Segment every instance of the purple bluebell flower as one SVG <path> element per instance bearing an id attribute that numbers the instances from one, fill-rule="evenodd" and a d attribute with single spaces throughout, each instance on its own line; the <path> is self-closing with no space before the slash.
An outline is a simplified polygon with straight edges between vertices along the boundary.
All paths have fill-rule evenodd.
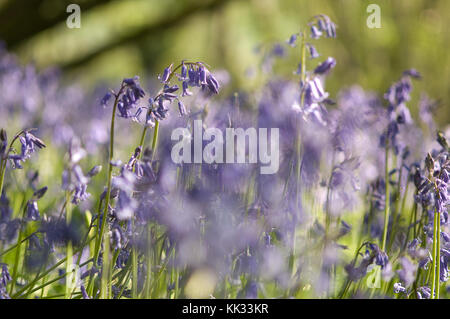
<path id="1" fill-rule="evenodd" d="M 417 293 L 418 300 L 419 299 L 430 299 L 431 297 L 431 289 L 429 287 L 425 286 L 423 287 L 418 288 Z"/>
<path id="2" fill-rule="evenodd" d="M 314 45 L 310 44 L 308 44 L 309 54 L 310 52 L 310 58 L 313 59 L 318 58 L 320 56 L 316 49 Z"/>
<path id="3" fill-rule="evenodd" d="M 314 16 L 315 20 L 314 22 L 309 24 L 311 27 L 311 38 L 316 39 L 320 38 L 325 31 L 325 33 L 327 38 L 336 38 L 336 26 L 327 15 L 322 14 L 315 17 Z"/>
<path id="4" fill-rule="evenodd" d="M 127 78 L 123 80 L 129 90 L 127 90 L 128 97 L 132 99 L 133 100 L 137 100 L 145 96 L 145 91 L 141 88 L 138 75 L 136 76 L 132 78 Z"/>
<path id="5" fill-rule="evenodd" d="M 209 89 L 212 93 L 217 94 L 219 93 L 219 83 L 215 77 L 210 73 L 212 72 L 207 71 L 207 85 Z"/>
<path id="6" fill-rule="evenodd" d="M 412 86 L 411 77 L 419 79 L 420 77 L 417 71 L 413 72 L 410 70 L 404 72 L 402 78 L 397 82 L 392 85 L 388 90 L 385 95 L 385 99 L 389 101 L 391 107 L 396 108 L 401 104 L 410 100 L 410 94 L 412 90 Z"/>
<path id="7" fill-rule="evenodd" d="M 167 85 L 164 85 L 163 91 L 166 93 L 172 93 L 176 92 L 179 88 L 178 85 L 174 85 L 170 86 L 166 84 Z"/>
<path id="8" fill-rule="evenodd" d="M 5 299 L 11 299 L 5 287 L 0 287 L 0 300 Z"/>
<path id="9" fill-rule="evenodd" d="M 101 165 L 97 165 L 95 166 L 89 171 L 87 175 L 90 177 L 93 177 L 100 173 L 102 169 L 102 166 Z"/>
<path id="10" fill-rule="evenodd" d="M 38 200 L 42 198 L 45 194 L 47 191 L 48 187 L 43 187 L 43 188 L 36 190 L 33 195 L 34 199 Z"/>
<path id="11" fill-rule="evenodd" d="M 189 67 L 188 74 L 189 82 L 188 82 L 190 86 L 200 86 L 199 80 L 199 76 L 197 71 L 196 71 L 192 65 Z"/>
<path id="12" fill-rule="evenodd" d="M 181 116 L 183 116 L 187 114 L 186 108 L 182 101 L 178 99 L 178 105 L 179 111 Z"/>
<path id="13" fill-rule="evenodd" d="M 291 47 L 295 47 L 296 46 L 296 42 L 298 38 L 298 35 L 300 34 L 297 33 L 292 35 L 291 36 L 287 41 L 287 42 Z"/>
<path id="14" fill-rule="evenodd" d="M 406 288 L 401 285 L 403 284 L 399 283 L 394 283 L 393 290 L 394 288 L 394 293 L 398 294 L 399 293 L 406 293 Z"/>
<path id="15" fill-rule="evenodd" d="M 75 245 L 79 244 L 81 240 L 81 236 L 77 228 L 73 224 L 69 224 L 64 220 L 56 218 L 50 218 L 46 220 L 43 220 L 39 230 L 45 235 L 49 245 L 54 246 L 52 245 L 58 246 L 65 245 L 69 242 L 71 242 Z"/>
<path id="16" fill-rule="evenodd" d="M 113 246 L 115 250 L 119 250 L 122 249 L 124 240 L 124 235 L 122 229 L 118 223 L 116 222 L 112 228 L 112 236 Z"/>
<path id="17" fill-rule="evenodd" d="M 145 96 L 145 92 L 141 87 L 139 81 L 139 77 L 135 76 L 134 78 L 127 78 L 123 80 L 124 91 L 121 95 L 117 107 L 119 111 L 118 116 L 125 118 L 130 118 L 135 119 L 134 115 L 130 110 L 137 107 L 140 99 Z"/>
<path id="18" fill-rule="evenodd" d="M 188 69 L 186 65 L 183 60 L 181 70 L 180 81 L 185 81 L 187 78 Z"/>
<path id="19" fill-rule="evenodd" d="M 40 215 L 37 202 L 36 200 L 30 200 L 29 202 L 28 200 L 26 212 L 27 212 L 27 220 L 34 221 L 36 221 L 40 219 Z"/>
<path id="20" fill-rule="evenodd" d="M 413 264 L 407 257 L 402 257 L 400 260 L 400 264 L 402 268 L 398 271 L 398 274 L 401 282 L 407 287 L 411 285 L 414 281 L 416 277 L 417 265 Z"/>
<path id="21" fill-rule="evenodd" d="M 441 256 L 440 261 L 440 275 L 439 273 L 440 282 L 447 282 L 449 278 L 449 272 L 448 265 L 450 261 L 450 258 L 447 256 Z"/>
<path id="22" fill-rule="evenodd" d="M 278 43 L 274 45 L 271 52 L 274 56 L 282 57 L 284 56 L 286 52 L 284 47 Z"/>
<path id="23" fill-rule="evenodd" d="M 182 84 L 182 97 L 187 96 L 191 96 L 192 94 L 193 93 L 188 90 L 189 86 L 189 85 L 188 81 L 184 81 Z"/>
<path id="24" fill-rule="evenodd" d="M 21 154 L 11 154 L 7 157 L 14 162 L 14 168 L 20 169 L 24 167 L 22 167 L 21 162 L 25 161 L 26 159 L 30 158 L 31 154 L 35 152 L 36 147 L 40 149 L 46 147 L 45 143 L 41 140 L 26 130 L 19 138 L 21 144 Z"/>
<path id="25" fill-rule="evenodd" d="M 89 295 L 88 295 L 86 290 L 83 284 L 82 286 L 81 284 L 80 289 L 80 290 L 82 294 L 83 299 L 90 299 Z"/>
<path id="26" fill-rule="evenodd" d="M 315 77 L 313 80 L 309 81 L 307 87 L 306 86 L 305 100 L 311 101 L 308 103 L 319 103 L 324 101 L 329 95 L 324 89 L 321 81 L 319 78 Z"/>
<path id="27" fill-rule="evenodd" d="M 319 39 L 323 33 L 319 30 L 317 26 L 313 25 L 312 27 L 311 25 L 311 38 L 315 39 Z"/>
<path id="28" fill-rule="evenodd" d="M 327 60 L 326 60 L 317 66 L 314 71 L 315 74 L 327 74 L 330 70 L 336 66 L 336 61 L 334 58 L 330 57 L 328 57 Z"/>
<path id="29" fill-rule="evenodd" d="M 107 105 L 110 100 L 112 96 L 112 93 L 111 92 L 107 92 L 101 100 L 100 104 L 103 106 L 107 106 Z"/>
<path id="30" fill-rule="evenodd" d="M 415 69 L 410 69 L 403 72 L 404 77 L 405 76 L 408 76 L 419 79 L 421 78 L 421 74 Z"/>
<path id="31" fill-rule="evenodd" d="M 158 77 L 158 78 L 161 82 L 162 83 L 167 83 L 172 72 L 173 62 L 171 65 L 164 69 L 163 75 Z"/>
<path id="32" fill-rule="evenodd" d="M 85 200 L 89 198 L 90 196 L 90 195 L 87 191 L 87 184 L 77 184 L 75 187 L 75 189 L 72 201 L 73 204 L 78 205 L 80 202 Z"/>
<path id="33" fill-rule="evenodd" d="M 7 286 L 8 282 L 12 281 L 12 278 L 8 270 L 8 266 L 5 264 L 1 264 L 0 284 L 0 288 L 4 288 Z"/>
<path id="34" fill-rule="evenodd" d="M 205 85 L 207 84 L 206 79 L 207 75 L 205 67 L 202 65 L 200 65 L 200 67 L 198 69 L 199 82 L 201 85 Z"/>
<path id="35" fill-rule="evenodd" d="M 386 253 L 381 250 L 376 244 L 372 243 L 371 243 L 366 246 L 373 252 L 375 259 L 375 263 L 380 266 L 381 266 L 382 270 L 388 263 L 389 259 Z"/>

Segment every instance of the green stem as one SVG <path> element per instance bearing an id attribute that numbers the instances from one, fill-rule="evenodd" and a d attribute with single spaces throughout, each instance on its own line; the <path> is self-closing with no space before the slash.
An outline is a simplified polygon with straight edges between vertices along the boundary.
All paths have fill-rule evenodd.
<path id="1" fill-rule="evenodd" d="M 148 229 L 147 230 L 147 266 L 146 264 L 147 270 L 145 287 L 145 299 L 149 299 L 151 295 L 150 296 L 151 281 L 152 273 L 151 269 L 152 265 L 152 253 L 151 249 L 152 243 L 152 230 L 150 226 L 151 225 L 147 225 Z"/>
<path id="2" fill-rule="evenodd" d="M 12 295 L 17 277 L 19 262 L 21 251 L 21 247 L 23 232 L 24 230 L 25 216 L 27 208 L 27 204 L 25 204 L 23 209 L 23 213 L 22 217 L 21 224 L 18 236 L 18 241 L 14 265 L 10 290 L 10 295 Z"/>
<path id="3" fill-rule="evenodd" d="M 35 280 L 21 289 L 12 296 L 10 297 L 14 298 L 21 295 L 24 291 L 26 291 L 32 287 L 38 281 L 43 278 L 61 265 L 67 260 L 67 256 L 59 261 L 54 265 L 51 267 L 46 271 L 39 276 L 35 278 Z M 85 247 L 80 247 L 75 253 L 81 252 L 84 248 Z M 91 259 L 87 261 L 81 265 L 79 267 L 83 266 L 92 261 Z M 95 238 L 96 237 L 92 237 L 88 242 L 88 243 Z"/>
<path id="4" fill-rule="evenodd" d="M 137 249 L 133 243 L 132 250 L 132 297 L 133 299 L 137 299 L 138 295 L 138 256 Z M 133 238 L 135 243 L 135 224 L 133 219 L 132 224 Z"/>
<path id="5" fill-rule="evenodd" d="M 4 180 L 4 178 L 6 170 L 6 166 L 7 160 L 2 158 L 0 164 L 0 196 L 2 195 Z"/>
<path id="6" fill-rule="evenodd" d="M 5 250 L 0 253 L 0 257 L 4 255 L 13 250 L 24 242 L 31 238 L 33 235 L 37 233 L 38 232 L 33 232 L 33 233 L 29 235 L 23 239 L 19 242 Z"/>
<path id="7" fill-rule="evenodd" d="M 27 296 L 32 293 L 44 288 L 45 287 L 66 277 L 68 273 L 66 273 L 62 275 L 39 286 L 35 288 L 28 292 L 26 296 Z M 89 260 L 84 263 L 80 265 L 81 267 L 86 265 L 92 261 L 93 260 Z M 43 276 L 47 275 L 50 271 L 47 271 Z M 75 272 L 75 269 L 72 269 L 71 272 Z M 20 296 L 18 292 L 16 295 L 16 296 Z M 62 260 L 63 261 L 67 260 L 66 259 L 66 258 Z M 34 286 L 34 283 L 33 284 Z"/>
<path id="8" fill-rule="evenodd" d="M 110 260 L 109 233 L 105 231 L 103 243 L 104 245 L 102 263 L 102 270 L 101 285 L 100 298 L 103 299 L 108 299 L 109 297 L 109 287 L 111 283 L 109 279 L 110 277 L 110 273 L 109 275 L 110 269 L 109 264 Z"/>
<path id="9" fill-rule="evenodd" d="M 340 293 L 338 298 L 341 299 L 345 296 L 348 290 L 351 285 L 352 281 L 349 276 L 347 279 Z M 364 247 L 369 243 L 367 242 L 363 242 L 356 252 L 356 253 L 351 265 L 352 269 L 355 266 L 360 252 L 363 247 Z"/>
<path id="10" fill-rule="evenodd" d="M 13 149 L 14 148 L 12 148 L 15 142 L 20 136 L 21 135 L 28 131 L 31 131 L 36 129 L 29 128 L 27 129 L 22 130 L 16 134 L 12 140 L 9 145 L 9 147 L 6 153 L 2 158 L 0 162 L 0 197 L 1 195 L 3 190 L 4 178 L 6 170 L 7 161 L 9 154 Z"/>
<path id="11" fill-rule="evenodd" d="M 131 277 L 131 272 L 127 272 L 126 278 L 124 284 L 123 284 L 121 289 L 118 295 L 117 294 L 117 299 L 120 299 L 123 294 L 124 291 Z"/>
<path id="12" fill-rule="evenodd" d="M 66 273 L 73 271 L 73 267 L 72 263 L 73 255 L 72 243 L 73 242 L 69 241 L 66 248 L 67 254 L 67 258 L 68 262 L 66 264 Z M 68 190 L 66 193 L 66 224 L 69 226 L 71 222 L 72 214 L 70 204 L 70 193 Z M 65 299 L 69 299 L 71 294 L 71 286 L 73 283 L 73 279 L 71 276 L 67 276 L 66 279 L 65 295 Z"/>
<path id="13" fill-rule="evenodd" d="M 296 157 L 297 157 L 295 170 L 296 172 L 296 208 L 297 210 L 299 205 L 300 199 L 300 189 L 301 167 L 300 163 L 301 161 L 301 145 L 300 130 L 297 122 L 297 133 L 295 138 L 296 142 Z M 304 86 L 306 77 L 306 50 L 305 35 L 306 33 L 302 32 L 301 55 L 301 80 Z M 297 228 L 295 224 L 294 228 L 292 248 L 291 271 L 291 276 L 294 278 L 297 272 L 296 257 L 296 246 Z M 301 91 L 301 105 L 303 105 L 304 99 L 304 95 Z"/>
<path id="14" fill-rule="evenodd" d="M 153 137 L 152 144 L 152 161 L 153 161 L 156 151 L 157 142 L 159 133 L 159 121 L 156 121 L 155 124 Z"/>
<path id="15" fill-rule="evenodd" d="M 432 287 L 431 292 L 432 294 L 431 299 L 439 299 L 440 277 L 440 214 L 435 207 L 434 217 L 433 240 L 433 254 L 432 283 Z"/>
<path id="16" fill-rule="evenodd" d="M 436 233 L 437 239 L 436 237 L 437 242 L 436 253 L 436 262 L 437 260 L 436 275 L 437 279 L 436 280 L 436 299 L 440 299 L 440 228 L 441 230 L 440 221 L 440 214 L 441 213 L 437 212 L 437 229 Z"/>
<path id="17" fill-rule="evenodd" d="M 390 197 L 389 176 L 389 144 L 387 140 L 386 142 L 385 155 L 385 203 L 384 222 L 384 226 L 382 242 L 381 249 L 383 251 L 385 251 L 387 235 L 389 222 L 390 204 Z"/>
<path id="18" fill-rule="evenodd" d="M 113 169 L 112 163 L 114 152 L 114 129 L 117 106 L 119 101 L 119 99 L 124 87 L 123 83 L 122 85 L 117 95 L 116 95 L 112 113 L 110 131 L 109 159 L 108 165 L 109 169 L 108 168 L 107 191 L 105 201 L 105 205 L 100 232 L 97 236 L 95 247 L 94 258 L 94 266 L 97 266 L 102 240 L 104 236 L 105 228 L 107 220 L 110 200 L 111 190 L 112 171 Z"/>

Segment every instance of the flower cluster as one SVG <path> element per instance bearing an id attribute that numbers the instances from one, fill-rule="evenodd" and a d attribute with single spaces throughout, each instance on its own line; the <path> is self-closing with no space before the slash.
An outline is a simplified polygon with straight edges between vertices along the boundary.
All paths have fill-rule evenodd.
<path id="1" fill-rule="evenodd" d="M 19 137 L 21 144 L 21 154 L 11 154 L 7 157 L 13 162 L 13 168 L 22 169 L 23 167 L 20 163 L 31 157 L 31 154 L 35 152 L 36 148 L 44 148 L 45 146 L 44 142 L 32 134 L 28 131 L 24 131 Z"/>

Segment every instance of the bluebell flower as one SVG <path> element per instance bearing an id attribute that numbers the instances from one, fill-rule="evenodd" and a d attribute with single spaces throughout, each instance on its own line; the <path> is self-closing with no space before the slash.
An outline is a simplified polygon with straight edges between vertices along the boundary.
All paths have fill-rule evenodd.
<path id="1" fill-rule="evenodd" d="M 383 269 L 388 263 L 389 259 L 386 253 L 381 250 L 377 245 L 373 243 L 369 243 L 367 246 L 372 252 L 372 253 L 374 256 L 376 265 L 378 265 Z"/>
<path id="2" fill-rule="evenodd" d="M 13 168 L 22 169 L 21 162 L 25 161 L 26 159 L 30 158 L 31 154 L 35 152 L 36 147 L 40 149 L 46 147 L 45 143 L 41 140 L 26 130 L 19 138 L 21 145 L 21 154 L 9 154 L 8 159 L 12 160 L 14 164 Z"/>
<path id="3" fill-rule="evenodd" d="M 408 69 L 410 70 L 405 70 L 403 73 L 404 76 L 408 76 L 419 79 L 421 78 L 421 74 L 415 69 Z"/>
<path id="4" fill-rule="evenodd" d="M 296 42 L 299 34 L 297 33 L 292 35 L 291 36 L 288 40 L 287 42 L 291 47 L 295 47 L 296 46 Z"/>
<path id="5" fill-rule="evenodd" d="M 90 177 L 93 177 L 100 173 L 102 169 L 102 166 L 101 165 L 97 165 L 95 166 L 89 171 L 87 175 Z"/>
<path id="6" fill-rule="evenodd" d="M 158 79 L 163 83 L 167 83 L 168 80 L 172 71 L 173 64 L 171 64 L 171 65 L 164 69 L 162 76 L 159 76 Z"/>
<path id="7" fill-rule="evenodd" d="M 334 58 L 330 57 L 328 57 L 327 60 L 326 60 L 317 66 L 314 71 L 315 74 L 325 74 L 329 72 L 330 70 L 336 66 L 336 61 Z"/>
<path id="8" fill-rule="evenodd" d="M 115 222 L 113 227 L 112 228 L 112 234 L 111 238 L 113 242 L 113 246 L 115 250 L 119 250 L 122 249 L 124 240 L 124 235 L 122 229 L 118 223 L 116 222 Z"/>
<path id="9" fill-rule="evenodd" d="M 87 184 L 78 184 L 75 186 L 75 190 L 73 195 L 72 202 L 73 204 L 78 205 L 80 202 L 85 200 L 89 198 L 90 196 L 90 195 L 87 191 Z"/>
<path id="10" fill-rule="evenodd" d="M 189 86 L 189 85 L 188 81 L 183 81 L 182 86 L 182 97 L 187 96 L 191 96 L 192 94 L 193 93 L 188 90 Z"/>
<path id="11" fill-rule="evenodd" d="M 320 38 L 325 31 L 325 33 L 327 38 L 336 38 L 336 26 L 327 15 L 321 14 L 319 15 L 314 17 L 315 21 L 309 24 L 311 27 L 311 38 L 316 39 Z"/>
<path id="12" fill-rule="evenodd" d="M 271 53 L 272 54 L 275 56 L 281 57 L 285 55 L 285 48 L 278 43 L 273 46 Z"/>
<path id="13" fill-rule="evenodd" d="M 430 299 L 431 297 L 431 289 L 429 287 L 425 286 L 423 287 L 418 288 L 417 293 L 418 300 L 419 299 Z"/>
<path id="14" fill-rule="evenodd" d="M 8 266 L 5 264 L 1 264 L 0 284 L 0 288 L 2 288 L 6 287 L 9 282 L 13 280 L 12 279 L 8 270 Z"/>
<path id="15" fill-rule="evenodd" d="M 206 82 L 207 86 L 212 93 L 217 94 L 219 93 L 219 87 L 220 89 L 219 83 L 215 77 L 210 73 L 212 72 L 207 71 L 207 73 Z"/>
<path id="16" fill-rule="evenodd" d="M 187 78 L 188 69 L 186 65 L 183 60 L 181 69 L 181 73 L 179 79 L 181 81 L 185 81 Z"/>
<path id="17" fill-rule="evenodd" d="M 308 44 L 309 54 L 310 52 L 310 58 L 313 59 L 318 58 L 320 56 L 316 49 L 312 44 Z"/>
<path id="18" fill-rule="evenodd" d="M 186 108 L 181 100 L 178 99 L 178 105 L 179 111 L 181 116 L 183 116 L 187 114 Z"/>
<path id="19" fill-rule="evenodd" d="M 37 202 L 36 200 L 30 200 L 29 202 L 28 200 L 26 212 L 27 212 L 27 220 L 34 221 L 36 221 L 40 219 L 40 215 Z"/>
<path id="20" fill-rule="evenodd" d="M 86 290 L 83 284 L 81 284 L 80 289 L 80 290 L 82 294 L 83 299 L 90 299 L 89 295 L 88 295 Z"/>
<path id="21" fill-rule="evenodd" d="M 103 106 L 106 106 L 110 100 L 112 96 L 113 95 L 109 92 L 107 92 L 101 100 L 100 104 Z"/>
<path id="22" fill-rule="evenodd" d="M 192 65 L 189 67 L 188 74 L 189 82 L 189 86 L 200 86 L 199 80 L 199 76 L 197 71 L 194 69 Z"/>
<path id="23" fill-rule="evenodd" d="M 166 84 L 165 86 L 164 84 L 163 92 L 168 93 L 172 93 L 176 92 L 179 88 L 178 85 L 174 85 L 170 86 Z"/>
<path id="24" fill-rule="evenodd" d="M 394 293 L 399 294 L 397 293 L 403 292 L 401 293 L 406 293 L 406 288 L 401 285 L 403 284 L 399 283 L 394 283 L 393 290 L 394 288 Z"/>
<path id="25" fill-rule="evenodd" d="M 137 107 L 140 99 L 145 96 L 145 92 L 141 87 L 139 81 L 139 77 L 135 76 L 134 78 L 127 78 L 123 80 L 123 88 L 124 92 L 121 93 L 120 99 L 117 105 L 118 111 L 119 111 L 118 116 L 125 118 L 135 118 L 134 114 L 130 110 Z"/>
<path id="26" fill-rule="evenodd" d="M 74 245 L 78 245 L 81 240 L 81 237 L 79 232 L 74 225 L 68 225 L 66 221 L 62 219 L 54 218 L 50 218 L 47 220 L 43 220 L 39 230 L 46 236 L 47 243 L 51 246 L 55 245 L 56 246 L 66 245 L 68 242 L 72 242 Z"/>
<path id="27" fill-rule="evenodd" d="M 205 85 L 207 84 L 206 79 L 207 75 L 205 67 L 202 65 L 200 65 L 198 69 L 199 82 L 201 85 Z"/>
<path id="28" fill-rule="evenodd" d="M 400 280 L 404 283 L 406 287 L 410 286 L 414 281 L 416 277 L 417 266 L 410 261 L 407 257 L 402 257 L 400 260 L 400 264 L 402 268 L 398 271 L 398 273 Z"/>
<path id="29" fill-rule="evenodd" d="M 10 220 L 12 212 L 12 210 L 10 206 L 10 202 L 7 196 L 6 197 L 6 192 L 3 191 L 0 197 L 0 223 L 2 222 L 6 222 Z"/>
<path id="30" fill-rule="evenodd" d="M 42 188 L 41 188 L 35 191 L 33 194 L 34 199 L 39 200 L 37 199 L 41 199 L 44 196 L 47 191 L 48 187 L 44 187 Z"/>
<path id="31" fill-rule="evenodd" d="M 129 97 L 131 97 L 135 100 L 137 100 L 145 96 L 145 91 L 141 88 L 138 75 L 134 77 L 132 78 L 127 78 L 123 80 L 123 84 L 124 82 L 129 90 L 130 89 Z"/>
<path id="32" fill-rule="evenodd" d="M 317 26 L 313 25 L 313 27 L 312 25 L 310 29 L 311 31 L 311 38 L 315 39 L 319 39 L 323 33 L 321 32 Z"/>
<path id="33" fill-rule="evenodd" d="M 447 282 L 449 278 L 449 272 L 448 265 L 450 261 L 450 258 L 447 256 L 442 255 L 440 259 L 440 275 L 439 273 L 440 282 Z"/>
<path id="34" fill-rule="evenodd" d="M 0 300 L 5 299 L 11 299 L 5 287 L 1 287 L 0 285 Z"/>

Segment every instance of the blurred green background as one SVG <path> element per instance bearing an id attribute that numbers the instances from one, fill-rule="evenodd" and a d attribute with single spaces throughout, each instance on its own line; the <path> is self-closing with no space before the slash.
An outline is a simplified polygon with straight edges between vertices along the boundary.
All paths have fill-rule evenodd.
<path id="1" fill-rule="evenodd" d="M 338 40 L 319 40 L 317 47 L 323 58 L 331 55 L 337 59 L 338 65 L 327 82 L 327 87 L 333 97 L 342 88 L 358 83 L 365 89 L 384 93 L 390 84 L 398 78 L 404 69 L 417 68 L 425 79 L 417 83 L 411 108 L 416 108 L 419 94 L 425 90 L 431 97 L 443 101 L 436 117 L 441 126 L 449 123 L 450 75 L 449 33 L 450 0 L 398 0 L 394 1 L 336 0 L 82 0 L 0 0 L 0 39 L 4 40 L 8 48 L 17 54 L 24 63 L 33 62 L 40 69 L 55 65 L 63 68 L 66 81 L 80 80 L 88 89 L 100 80 L 114 86 L 123 78 L 137 74 L 145 78 L 149 74 L 156 76 L 165 66 L 183 59 L 203 60 L 215 69 L 227 69 L 232 77 L 229 90 L 257 88 L 261 81 L 247 78 L 248 70 L 259 65 L 261 57 L 255 55 L 254 50 L 258 45 L 284 41 L 306 24 L 311 16 L 320 13 L 328 14 L 338 26 Z M 292 77 L 300 56 L 292 48 L 285 60 L 274 65 L 280 75 Z M 65 25 L 68 14 L 65 9 L 69 3 L 78 3 L 81 8 L 81 29 L 70 29 Z M 369 29 L 366 24 L 367 16 L 367 5 L 375 3 L 381 7 L 381 29 Z"/>

